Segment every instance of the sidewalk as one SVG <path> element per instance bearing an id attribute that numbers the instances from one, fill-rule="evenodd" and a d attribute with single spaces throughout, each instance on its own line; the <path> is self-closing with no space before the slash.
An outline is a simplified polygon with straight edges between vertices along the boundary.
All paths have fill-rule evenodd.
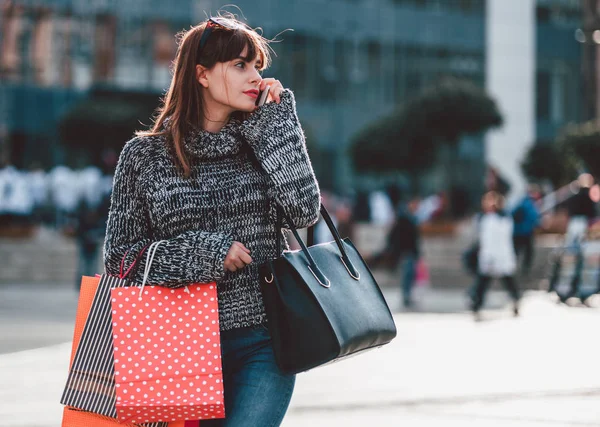
<path id="1" fill-rule="evenodd" d="M 511 318 L 508 308 L 484 312 L 485 321 L 475 324 L 468 313 L 396 313 L 398 336 L 391 344 L 363 355 L 299 375 L 296 390 L 284 427 L 307 426 L 404 426 L 445 425 L 494 427 L 499 426 L 600 426 L 600 377 L 598 373 L 597 328 L 600 318 L 600 309 L 561 307 L 549 301 L 544 293 L 530 293 L 524 300 L 521 318 Z M 62 409 L 58 403 L 66 377 L 70 342 L 57 345 L 0 356 L 0 427 L 54 427 L 60 425 Z M 504 295 L 494 293 L 491 307 L 501 305 Z M 387 293 L 391 305 L 397 304 L 398 295 Z M 455 301 L 459 301 L 463 295 L 454 294 Z"/>
<path id="2" fill-rule="evenodd" d="M 380 426 L 406 425 L 411 426 L 443 424 L 467 426 L 594 425 L 600 425 L 600 376 L 597 371 L 597 327 L 600 317 L 599 310 L 570 308 L 551 304 L 542 294 L 527 297 L 520 319 L 511 318 L 508 310 L 496 313 L 485 312 L 487 321 L 475 324 L 467 314 L 405 314 L 396 318 L 399 333 L 397 339 L 388 346 L 363 356 L 307 373 L 300 376 L 286 427 L 306 425 L 313 421 L 318 425 L 355 426 L 370 424 Z"/>

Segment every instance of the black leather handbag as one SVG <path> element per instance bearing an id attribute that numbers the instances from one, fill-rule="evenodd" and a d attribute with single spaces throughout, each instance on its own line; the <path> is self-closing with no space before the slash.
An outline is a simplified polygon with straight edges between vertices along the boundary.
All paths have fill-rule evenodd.
<path id="1" fill-rule="evenodd" d="M 396 327 L 390 310 L 372 274 L 352 242 L 347 238 L 341 239 L 326 209 L 321 205 L 321 214 L 336 241 L 307 247 L 302 240 L 292 222 L 278 205 L 277 226 L 277 253 L 281 253 L 281 236 L 282 216 L 286 220 L 302 249 L 294 251 L 286 251 L 278 258 L 267 262 L 260 266 L 260 283 L 276 360 L 281 370 L 286 373 L 297 373 L 371 349 L 387 344 L 396 336 Z"/>

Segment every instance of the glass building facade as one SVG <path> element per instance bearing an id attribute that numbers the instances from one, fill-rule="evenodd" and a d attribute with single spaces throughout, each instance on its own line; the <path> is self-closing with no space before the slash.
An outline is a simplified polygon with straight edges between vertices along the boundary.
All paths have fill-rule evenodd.
<path id="1" fill-rule="evenodd" d="M 485 86 L 485 0 L 241 0 L 236 3 L 252 26 L 261 26 L 266 37 L 276 39 L 272 46 L 277 56 L 266 75 L 276 76 L 284 85 L 294 90 L 319 179 L 325 187 L 340 190 L 352 185 L 354 176 L 345 149 L 354 133 L 374 119 L 388 113 L 427 86 L 444 76 L 459 76 Z M 162 93 L 170 82 L 169 68 L 175 52 L 174 34 L 215 12 L 230 2 L 211 0 L 179 0 L 172 2 L 153 0 L 16 0 L 4 2 L 0 27 L 0 145 L 6 158 L 21 168 L 36 160 L 50 165 L 66 161 L 68 156 L 58 139 L 57 124 L 60 117 L 94 85 L 101 84 L 119 89 Z M 581 90 L 578 75 L 579 51 L 573 36 L 581 18 L 575 1 L 539 1 L 537 8 L 536 43 L 537 133 L 539 138 L 551 138 L 563 124 L 579 117 Z M 458 149 L 468 165 L 480 165 L 475 170 L 479 174 L 484 166 L 482 137 L 466 137 Z"/>

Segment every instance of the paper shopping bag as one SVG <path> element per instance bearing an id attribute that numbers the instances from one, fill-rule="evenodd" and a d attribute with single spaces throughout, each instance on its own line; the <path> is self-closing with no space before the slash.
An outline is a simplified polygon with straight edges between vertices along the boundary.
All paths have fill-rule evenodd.
<path id="1" fill-rule="evenodd" d="M 62 427 L 139 427 L 144 426 L 139 424 L 121 423 L 114 419 L 100 415 L 67 407 L 64 408 Z M 169 423 L 168 427 L 185 427 L 186 422 L 180 421 L 181 422 Z"/>
<path id="2" fill-rule="evenodd" d="M 138 287 L 118 288 L 112 289 L 112 324 L 114 348 L 117 417 L 120 421 L 141 423 L 159 421 L 191 420 L 221 418 L 225 417 L 223 390 L 217 292 L 215 283 L 190 285 L 186 288 L 172 289 L 156 286 Z"/>
<path id="3" fill-rule="evenodd" d="M 430 282 L 430 276 L 428 266 L 422 258 L 418 260 L 416 267 L 415 284 L 418 287 L 429 286 Z"/>
<path id="4" fill-rule="evenodd" d="M 70 362 L 69 366 L 71 366 L 84 328 L 85 323 L 89 313 L 94 297 L 97 288 L 100 281 L 100 277 L 93 277 L 83 276 L 81 281 L 79 298 L 77 307 L 75 324 Z"/>

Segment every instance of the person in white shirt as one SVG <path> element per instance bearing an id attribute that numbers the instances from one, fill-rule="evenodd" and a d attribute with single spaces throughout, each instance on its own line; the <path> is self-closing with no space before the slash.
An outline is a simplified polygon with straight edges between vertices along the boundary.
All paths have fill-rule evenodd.
<path id="1" fill-rule="evenodd" d="M 392 224 L 395 218 L 395 212 L 394 207 L 388 195 L 382 190 L 373 191 L 369 196 L 369 202 L 371 215 L 371 223 L 378 225 L 388 225 Z"/>
<path id="2" fill-rule="evenodd" d="M 50 186 L 50 193 L 51 201 L 56 210 L 56 227 L 60 229 L 68 225 L 70 216 L 74 214 L 81 199 L 81 194 L 77 175 L 74 171 L 67 167 L 62 165 L 57 165 L 50 171 L 48 175 Z"/>
<path id="3" fill-rule="evenodd" d="M 0 170 L 0 212 L 3 216 L 3 222 L 10 223 L 2 225 L 22 225 L 29 224 L 34 206 L 34 200 L 29 189 L 28 181 L 26 173 L 21 172 L 13 166 L 8 166 Z"/>
<path id="4" fill-rule="evenodd" d="M 515 316 L 519 316 L 519 307 L 520 293 L 515 280 L 515 274 L 517 265 L 515 252 L 512 238 L 513 232 L 513 218 L 503 210 L 504 204 L 504 198 L 499 193 L 491 191 L 485 194 L 482 199 L 482 208 L 483 212 L 479 224 L 478 276 L 471 293 L 472 301 L 471 309 L 479 321 L 479 311 L 483 304 L 485 295 L 493 278 L 499 278 L 513 300 L 513 312 Z"/>

